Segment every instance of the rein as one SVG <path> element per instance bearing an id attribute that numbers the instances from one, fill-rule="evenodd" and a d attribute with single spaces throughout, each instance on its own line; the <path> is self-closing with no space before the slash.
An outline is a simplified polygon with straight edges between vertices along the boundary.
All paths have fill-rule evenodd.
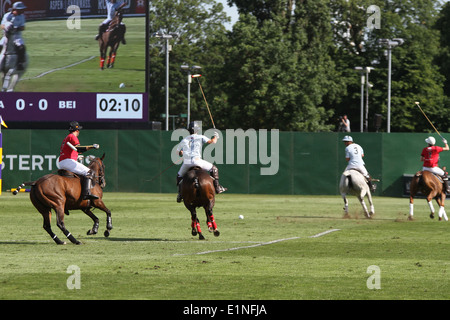
<path id="1" fill-rule="evenodd" d="M 98 174 L 94 172 L 93 174 L 93 178 L 97 181 L 94 182 L 98 183 L 103 189 L 103 186 L 102 186 L 104 182 L 105 170 L 104 164 L 101 162 L 97 159 L 97 158 L 93 160 L 89 166 L 89 167 L 91 170 L 93 166 L 96 162 L 97 163 L 99 167 L 98 172 Z"/>

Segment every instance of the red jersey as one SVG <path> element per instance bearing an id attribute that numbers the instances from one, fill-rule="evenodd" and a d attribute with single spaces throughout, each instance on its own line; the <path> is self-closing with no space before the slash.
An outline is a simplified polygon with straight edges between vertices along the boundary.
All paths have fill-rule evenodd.
<path id="1" fill-rule="evenodd" d="M 421 155 L 423 158 L 424 163 L 423 166 L 426 167 L 434 167 L 438 166 L 439 157 L 439 153 L 443 151 L 443 148 L 438 146 L 428 146 L 430 147 L 425 147 L 422 151 Z"/>
<path id="2" fill-rule="evenodd" d="M 70 159 L 77 160 L 78 156 L 78 152 L 74 150 L 67 145 L 67 142 L 69 142 L 74 146 L 80 144 L 79 139 L 74 134 L 70 133 L 63 141 L 61 145 L 59 161 L 61 161 L 65 159 Z"/>

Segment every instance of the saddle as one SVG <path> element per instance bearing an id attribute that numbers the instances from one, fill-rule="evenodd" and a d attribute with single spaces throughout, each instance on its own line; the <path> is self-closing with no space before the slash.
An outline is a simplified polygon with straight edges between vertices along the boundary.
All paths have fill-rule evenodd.
<path id="1" fill-rule="evenodd" d="M 57 172 L 58 175 L 64 177 L 69 177 L 81 179 L 82 178 L 81 176 L 74 173 L 65 169 L 59 169 Z"/>
<path id="2" fill-rule="evenodd" d="M 422 181 L 422 177 L 423 171 L 418 171 L 417 173 L 416 171 L 415 177 L 419 177 L 419 181 L 421 182 Z M 444 181 L 442 177 L 432 172 L 429 173 L 431 173 L 441 182 L 439 183 L 444 183 Z"/>

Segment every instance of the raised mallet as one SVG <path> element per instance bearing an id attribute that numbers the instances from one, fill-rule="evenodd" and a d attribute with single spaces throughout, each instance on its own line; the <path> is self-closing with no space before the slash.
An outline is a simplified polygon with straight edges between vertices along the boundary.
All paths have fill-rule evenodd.
<path id="1" fill-rule="evenodd" d="M 436 132 L 444 141 L 444 138 L 442 136 L 426 115 L 420 106 L 419 102 L 417 100 L 415 103 L 418 107 L 422 113 L 425 117 Z"/>

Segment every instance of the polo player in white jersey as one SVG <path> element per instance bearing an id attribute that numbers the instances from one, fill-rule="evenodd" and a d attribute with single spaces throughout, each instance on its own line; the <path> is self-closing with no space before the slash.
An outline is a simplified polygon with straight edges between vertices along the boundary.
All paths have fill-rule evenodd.
<path id="1" fill-rule="evenodd" d="M 109 25 L 109 24 L 114 17 L 117 11 L 123 8 L 127 4 L 124 2 L 117 2 L 117 0 L 106 0 L 107 16 L 107 18 L 100 24 L 98 33 L 95 38 L 95 40 L 98 40 L 107 29 Z M 122 41 L 123 44 L 126 44 L 125 38 L 123 38 Z M 122 24 L 120 24 L 124 27 L 126 26 Z"/>
<path id="2" fill-rule="evenodd" d="M 369 186 L 372 192 L 376 191 L 371 180 L 372 180 L 365 166 L 365 162 L 363 161 L 364 153 L 363 148 L 359 145 L 353 142 L 353 137 L 346 135 L 342 141 L 346 144 L 345 152 L 345 156 L 348 163 L 345 171 L 352 169 L 359 171 L 366 179 Z"/>
<path id="3" fill-rule="evenodd" d="M 219 194 L 228 190 L 219 184 L 219 175 L 217 167 L 207 161 L 202 159 L 202 147 L 204 143 L 210 144 L 212 143 L 216 143 L 219 137 L 219 135 L 216 131 L 214 135 L 210 140 L 207 136 L 197 134 L 199 130 L 198 125 L 194 122 L 190 122 L 188 129 L 191 134 L 181 141 L 177 148 L 180 156 L 183 156 L 183 164 L 177 174 L 177 186 L 179 186 L 183 176 L 191 167 L 198 166 L 210 173 L 214 180 L 213 183 L 217 194 Z M 178 188 L 177 202 L 181 202 L 182 198 L 180 192 L 180 188 Z"/>
<path id="4" fill-rule="evenodd" d="M 24 11 L 27 7 L 20 1 L 14 3 L 10 11 L 5 14 L 1 22 L 1 28 L 4 32 L 4 37 L 0 41 L 0 47 L 5 45 L 6 37 L 13 41 L 16 49 L 18 59 L 17 64 L 17 70 L 24 70 L 25 56 L 25 45 L 22 36 L 22 32 L 25 28 L 25 21 Z"/>

